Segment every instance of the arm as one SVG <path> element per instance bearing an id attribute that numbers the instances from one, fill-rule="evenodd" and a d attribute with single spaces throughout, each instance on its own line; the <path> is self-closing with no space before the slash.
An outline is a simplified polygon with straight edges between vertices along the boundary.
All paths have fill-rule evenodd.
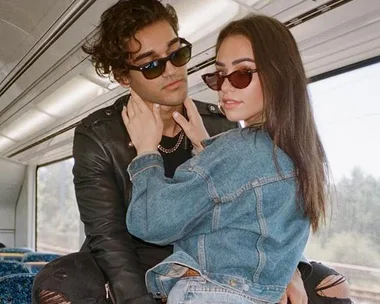
<path id="1" fill-rule="evenodd" d="M 162 157 L 157 153 L 150 153 L 139 156 L 132 161 L 128 169 L 133 184 L 132 199 L 127 212 L 127 225 L 130 232 L 140 238 L 148 242 L 163 245 L 172 243 L 186 236 L 198 223 L 207 212 L 213 208 L 213 204 L 209 192 L 207 183 L 200 173 L 194 170 L 185 169 L 178 168 L 172 180 L 165 178 Z"/>
<path id="2" fill-rule="evenodd" d="M 110 282 L 112 292 L 118 303 L 142 304 L 143 303 L 156 303 L 146 289 L 144 279 L 144 274 L 140 267 L 131 236 L 127 233 L 125 223 L 125 212 L 124 199 L 114 177 L 114 172 L 110 158 L 101 142 L 91 130 L 80 125 L 75 131 L 73 154 L 75 161 L 73 171 L 76 195 L 81 218 L 84 224 L 89 247 L 99 266 Z"/>

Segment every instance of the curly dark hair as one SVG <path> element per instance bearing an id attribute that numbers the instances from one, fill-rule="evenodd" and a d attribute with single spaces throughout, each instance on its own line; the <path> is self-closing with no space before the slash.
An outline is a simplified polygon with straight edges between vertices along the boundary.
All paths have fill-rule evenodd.
<path id="1" fill-rule="evenodd" d="M 138 31 L 159 21 L 167 21 L 171 26 L 177 35 L 179 27 L 177 14 L 172 6 L 168 4 L 165 6 L 158 0 L 122 0 L 103 12 L 95 37 L 91 42 L 88 42 L 82 46 L 82 50 L 89 55 L 98 75 L 102 77 L 107 77 L 112 73 L 116 81 L 122 81 L 127 75 L 129 71 L 126 61 L 130 58 L 132 53 L 126 49 L 126 42 L 133 38 L 135 39 L 135 35 Z"/>

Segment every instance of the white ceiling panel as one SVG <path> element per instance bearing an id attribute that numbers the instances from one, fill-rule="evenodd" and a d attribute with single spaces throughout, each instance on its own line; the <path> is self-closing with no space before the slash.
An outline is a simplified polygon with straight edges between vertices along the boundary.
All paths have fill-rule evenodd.
<path id="1" fill-rule="evenodd" d="M 0 84 L 11 71 L 18 63 L 49 29 L 54 23 L 75 0 L 45 1 L 47 0 L 9 0 L 7 1 L 0 1 L 0 41 L 2 41 L 0 52 Z"/>
<path id="2" fill-rule="evenodd" d="M 97 109 L 113 103 L 117 97 L 126 93 L 125 88 L 114 86 L 110 89 L 108 80 L 96 78 L 89 63 L 79 48 L 83 41 L 93 30 L 103 11 L 118 0 L 98 0 L 85 11 L 81 17 L 77 20 L 34 62 L 0 98 L 0 111 L 12 103 L 0 116 L 0 134 L 10 123 L 36 108 L 41 101 L 50 96 L 71 79 L 79 75 L 111 91 L 82 104 L 80 108 L 53 122 L 49 125 L 15 144 L 4 133 L 0 140 L 5 155 L 13 154 L 75 123 Z M 373 57 L 380 55 L 380 0 L 354 0 L 305 22 L 299 24 L 291 29 L 299 46 L 308 76 L 313 76 Z M 260 12 L 277 18 L 283 22 L 289 21 L 311 10 L 326 4 L 329 0 L 164 0 L 164 3 L 171 3 L 178 12 L 183 36 L 193 43 L 193 57 L 189 63 L 189 69 L 213 58 L 215 41 L 220 28 L 228 22 L 252 12 Z M 0 79 L 12 76 L 11 72 L 25 62 L 25 56 L 46 32 L 52 24 L 70 14 L 70 10 L 82 3 L 89 2 L 84 0 L 48 1 L 39 0 L 33 1 L 20 0 L 16 1 L 0 1 L 0 39 L 4 33 L 4 29 L 16 37 L 9 37 L 9 46 L 0 48 Z M 71 142 L 73 132 L 69 131 L 64 135 L 60 135 L 28 150 L 19 153 L 13 158 L 34 163 L 40 163 L 68 156 L 71 152 Z M 213 66 L 200 69 L 189 76 L 189 94 L 195 99 L 217 103 L 217 93 L 208 89 L 202 82 L 200 75 L 214 70 Z M 20 20 L 25 13 L 30 10 L 27 20 Z M 228 12 L 223 12 L 222 7 L 228 8 Z M 37 9 L 45 3 L 44 9 Z M 12 13 L 6 14 L 5 8 Z M 17 45 L 22 46 L 15 51 Z"/>
<path id="3" fill-rule="evenodd" d="M 100 18 L 101 13 L 109 6 L 118 0 L 104 0 L 95 2 L 76 20 L 76 14 L 80 14 L 81 11 L 89 1 L 85 0 L 76 0 L 71 2 L 70 7 L 65 10 L 63 14 L 56 18 L 54 25 L 49 24 L 50 28 L 38 42 L 38 44 L 29 49 L 29 57 L 23 58 L 19 61 L 12 71 L 7 74 L 5 83 L 16 77 L 16 81 L 11 83 L 11 85 L 0 98 L 0 112 L 10 104 L 23 98 L 23 94 L 31 89 L 37 86 L 39 82 L 49 75 L 51 69 L 60 61 L 64 61 L 71 53 L 75 56 L 75 51 L 83 41 L 94 29 Z M 31 66 L 24 70 L 17 76 L 21 69 L 25 67 L 31 58 L 35 58 Z M 45 47 L 47 42 L 49 47 L 40 53 L 39 47 Z M 78 63 L 85 57 L 82 52 L 81 57 L 77 58 Z M 63 3 L 66 1 L 54 1 L 54 3 Z M 6 84 L 0 84 L 0 90 Z M 72 19 L 73 24 L 68 27 Z"/>

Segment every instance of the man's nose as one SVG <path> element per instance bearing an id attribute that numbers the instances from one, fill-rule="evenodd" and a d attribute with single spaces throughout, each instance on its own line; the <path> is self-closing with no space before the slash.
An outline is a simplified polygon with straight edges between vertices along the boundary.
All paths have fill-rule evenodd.
<path id="1" fill-rule="evenodd" d="M 163 75 L 164 76 L 169 76 L 174 75 L 176 71 L 176 67 L 169 61 L 171 60 L 168 60 L 165 65 L 165 69 Z"/>

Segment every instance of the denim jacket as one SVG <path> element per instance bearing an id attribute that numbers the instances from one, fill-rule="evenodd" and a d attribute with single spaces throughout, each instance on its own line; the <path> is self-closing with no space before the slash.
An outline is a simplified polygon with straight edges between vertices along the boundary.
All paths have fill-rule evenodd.
<path id="1" fill-rule="evenodd" d="M 130 233 L 148 242 L 161 245 L 174 244 L 174 253 L 166 259 L 148 271 L 146 275 L 146 283 L 149 291 L 157 298 L 166 297 L 174 285 L 189 268 L 195 269 L 207 280 L 265 302 L 275 303 L 279 301 L 300 260 L 308 238 L 310 221 L 303 213 L 303 202 L 298 199 L 296 181 L 293 162 L 281 149 L 274 147 L 274 143 L 265 131 L 245 129 L 232 130 L 204 141 L 205 148 L 202 152 L 179 167 L 172 179 L 165 177 L 162 158 L 157 152 L 138 156 L 133 160 L 128 168 L 128 172 L 133 183 L 132 198 L 127 214 L 127 227 Z M 275 163 L 274 150 L 277 158 Z"/>

